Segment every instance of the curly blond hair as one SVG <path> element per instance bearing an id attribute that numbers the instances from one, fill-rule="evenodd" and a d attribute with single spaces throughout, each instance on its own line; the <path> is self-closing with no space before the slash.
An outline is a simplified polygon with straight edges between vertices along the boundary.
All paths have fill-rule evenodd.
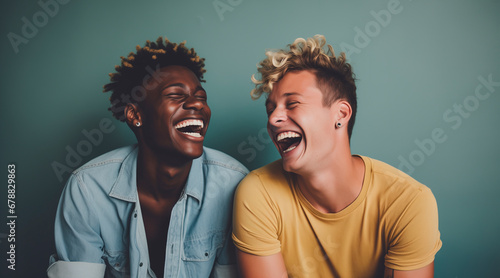
<path id="1" fill-rule="evenodd" d="M 351 106 L 353 112 L 348 124 L 348 136 L 351 137 L 352 131 L 354 125 L 357 106 L 355 75 L 352 71 L 351 65 L 347 63 L 345 53 L 341 52 L 339 56 L 336 56 L 332 46 L 326 43 L 326 38 L 322 35 L 315 35 L 314 37 L 306 39 L 302 38 L 297 38 L 292 44 L 288 45 L 289 50 L 283 49 L 265 52 L 267 57 L 258 64 L 258 73 L 262 76 L 260 80 L 256 78 L 255 73 L 251 78 L 256 87 L 251 92 L 252 99 L 256 100 L 264 93 L 268 94 L 272 92 L 274 83 L 278 82 L 283 78 L 286 73 L 293 71 L 309 70 L 316 75 L 318 87 L 323 93 L 323 105 L 328 106 L 338 99 L 345 99 Z"/>

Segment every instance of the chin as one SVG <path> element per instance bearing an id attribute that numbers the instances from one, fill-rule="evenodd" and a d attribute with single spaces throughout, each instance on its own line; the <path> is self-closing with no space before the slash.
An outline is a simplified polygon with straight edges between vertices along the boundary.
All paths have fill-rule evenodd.
<path id="1" fill-rule="evenodd" d="M 316 162 L 317 161 L 307 161 L 302 157 L 296 157 L 292 158 L 290 157 L 287 159 L 282 159 L 282 165 L 283 169 L 287 172 L 292 173 L 299 175 L 301 175 L 309 172 L 317 167 Z"/>
<path id="2" fill-rule="evenodd" d="M 284 160 L 282 160 L 282 166 L 283 168 L 286 172 L 297 173 L 297 168 L 292 165 L 292 163 L 288 162 L 287 162 Z"/>
<path id="3" fill-rule="evenodd" d="M 198 147 L 200 148 L 195 148 L 185 149 L 180 153 L 184 154 L 186 157 L 190 157 L 191 159 L 195 159 L 199 157 L 203 154 L 203 147 Z"/>

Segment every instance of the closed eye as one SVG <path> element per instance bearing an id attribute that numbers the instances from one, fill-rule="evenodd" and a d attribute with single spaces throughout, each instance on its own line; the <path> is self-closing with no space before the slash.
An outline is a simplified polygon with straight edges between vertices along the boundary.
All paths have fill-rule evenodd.
<path id="1" fill-rule="evenodd" d="M 267 116 L 269 117 L 275 109 L 276 108 L 276 104 L 273 102 L 268 99 L 270 98 L 266 99 L 265 105 Z"/>
<path id="2" fill-rule="evenodd" d="M 202 101 L 206 101 L 207 100 L 207 96 L 205 92 L 203 91 L 198 93 L 194 96 L 198 99 Z"/>
<path id="3" fill-rule="evenodd" d="M 182 99 L 186 97 L 186 94 L 177 92 L 173 92 L 171 93 L 167 93 L 166 96 L 171 99 L 178 100 Z"/>
<path id="4" fill-rule="evenodd" d="M 287 108 L 292 109 L 298 105 L 300 103 L 297 101 L 292 101 L 288 103 L 287 104 Z"/>
<path id="5" fill-rule="evenodd" d="M 266 105 L 266 110 L 267 116 L 270 116 L 273 112 L 275 109 L 275 107 L 268 105 L 267 107 Z"/>

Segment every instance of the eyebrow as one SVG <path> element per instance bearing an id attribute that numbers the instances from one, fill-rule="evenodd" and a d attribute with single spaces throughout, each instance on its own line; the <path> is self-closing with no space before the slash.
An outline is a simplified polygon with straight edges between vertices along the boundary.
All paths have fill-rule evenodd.
<path id="1" fill-rule="evenodd" d="M 162 91 L 168 88 L 173 87 L 180 87 L 184 89 L 186 89 L 187 86 L 185 84 L 181 83 L 175 83 L 168 85 L 162 88 Z M 203 91 L 206 92 L 204 88 L 200 86 L 198 86 L 195 88 L 195 92 L 199 91 Z"/>
<path id="2" fill-rule="evenodd" d="M 184 88 L 186 87 L 185 84 L 181 83 L 174 83 L 169 85 L 168 85 L 162 88 L 162 90 L 163 90 L 170 87 L 180 87 Z"/>

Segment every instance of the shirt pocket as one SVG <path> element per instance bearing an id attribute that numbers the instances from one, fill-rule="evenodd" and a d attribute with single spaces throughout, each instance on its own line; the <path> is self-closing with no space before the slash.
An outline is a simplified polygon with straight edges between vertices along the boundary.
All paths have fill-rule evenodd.
<path id="1" fill-rule="evenodd" d="M 114 251 L 104 250 L 104 259 L 107 265 L 106 270 L 106 277 L 110 276 L 111 277 L 129 277 L 130 270 L 129 263 L 128 252 L 118 251 Z"/>
<path id="2" fill-rule="evenodd" d="M 224 244 L 224 239 L 225 231 L 215 231 L 200 236 L 198 235 L 194 236 L 186 237 L 184 241 L 184 250 L 182 258 L 185 261 L 196 262 L 213 261 L 219 248 L 222 248 Z"/>

